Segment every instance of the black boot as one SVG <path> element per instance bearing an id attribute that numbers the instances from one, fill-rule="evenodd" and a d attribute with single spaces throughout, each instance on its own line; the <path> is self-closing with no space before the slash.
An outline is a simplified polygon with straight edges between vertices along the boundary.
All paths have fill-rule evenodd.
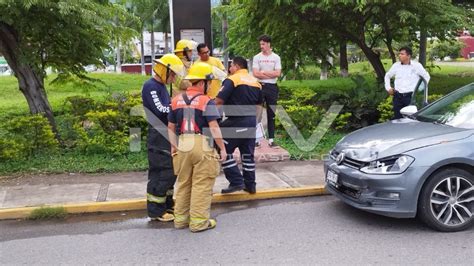
<path id="1" fill-rule="evenodd" d="M 222 195 L 223 194 L 226 194 L 235 192 L 240 191 L 244 189 L 244 185 L 239 185 L 241 186 L 229 186 L 226 188 L 221 190 Z"/>

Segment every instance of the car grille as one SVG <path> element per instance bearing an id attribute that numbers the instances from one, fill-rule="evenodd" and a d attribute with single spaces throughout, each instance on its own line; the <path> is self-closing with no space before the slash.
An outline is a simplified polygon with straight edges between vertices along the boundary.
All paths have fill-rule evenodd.
<path id="1" fill-rule="evenodd" d="M 341 164 L 355 169 L 359 169 L 363 167 L 366 163 L 364 162 L 353 159 L 346 156 Z M 339 152 L 332 150 L 330 155 L 331 159 L 336 160 L 336 159 L 339 154 Z"/>
<path id="2" fill-rule="evenodd" d="M 338 184 L 336 185 L 330 184 L 331 187 L 344 194 L 354 199 L 359 199 L 361 194 L 361 191 L 357 189 L 351 188 L 342 184 Z"/>

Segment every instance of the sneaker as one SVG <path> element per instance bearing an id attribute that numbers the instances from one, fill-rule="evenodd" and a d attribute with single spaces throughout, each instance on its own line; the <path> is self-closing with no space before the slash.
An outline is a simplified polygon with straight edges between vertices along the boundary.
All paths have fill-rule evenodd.
<path id="1" fill-rule="evenodd" d="M 269 147 L 276 148 L 274 147 L 278 147 L 278 146 L 275 142 L 270 142 L 268 143 Z"/>
<path id="2" fill-rule="evenodd" d="M 209 219 L 209 222 L 208 227 L 200 230 L 195 231 L 191 231 L 194 233 L 201 232 L 208 230 L 213 229 L 216 227 L 217 223 L 218 222 L 214 219 Z"/>
<path id="3" fill-rule="evenodd" d="M 169 222 L 173 221 L 175 217 L 173 216 L 175 215 L 166 212 L 160 217 L 150 217 L 151 220 L 154 221 L 168 222 Z"/>

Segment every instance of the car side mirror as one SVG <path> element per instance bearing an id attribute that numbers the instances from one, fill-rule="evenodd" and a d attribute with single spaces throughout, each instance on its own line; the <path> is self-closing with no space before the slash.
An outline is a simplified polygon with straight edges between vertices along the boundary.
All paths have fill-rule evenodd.
<path id="1" fill-rule="evenodd" d="M 409 116 L 415 114 L 418 110 L 416 106 L 414 105 L 411 105 L 407 106 L 401 109 L 400 112 L 403 116 Z"/>

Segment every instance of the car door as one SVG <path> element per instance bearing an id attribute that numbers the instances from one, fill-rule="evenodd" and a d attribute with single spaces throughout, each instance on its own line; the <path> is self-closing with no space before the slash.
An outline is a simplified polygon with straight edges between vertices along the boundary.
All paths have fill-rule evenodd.
<path id="1" fill-rule="evenodd" d="M 420 77 L 420 78 L 413 92 L 411 101 L 410 105 L 412 105 L 416 106 L 418 110 L 419 110 L 428 104 L 428 85 L 424 78 Z"/>

